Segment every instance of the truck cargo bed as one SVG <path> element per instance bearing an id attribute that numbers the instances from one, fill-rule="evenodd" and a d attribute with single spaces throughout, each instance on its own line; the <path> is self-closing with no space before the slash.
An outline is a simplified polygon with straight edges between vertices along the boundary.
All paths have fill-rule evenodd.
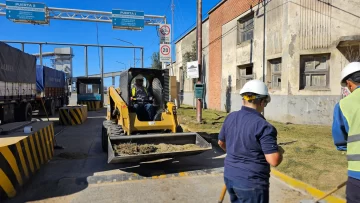
<path id="1" fill-rule="evenodd" d="M 176 133 L 156 134 L 142 135 L 120 136 L 112 136 L 108 137 L 108 163 L 121 163 L 140 162 L 149 161 L 166 158 L 173 158 L 194 155 L 196 155 L 212 149 L 211 143 L 209 143 L 197 133 L 191 133 Z M 197 145 L 200 149 L 192 150 L 180 151 L 176 151 L 160 153 L 154 153 L 134 155 L 119 155 L 115 154 L 113 147 L 114 143 L 116 145 L 122 144 L 125 143 L 148 144 L 167 144 L 180 145 L 193 144 Z"/>

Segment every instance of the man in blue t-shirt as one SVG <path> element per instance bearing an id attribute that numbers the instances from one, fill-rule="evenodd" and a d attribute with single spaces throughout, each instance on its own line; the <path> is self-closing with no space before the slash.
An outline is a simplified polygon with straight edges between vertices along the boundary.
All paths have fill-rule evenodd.
<path id="1" fill-rule="evenodd" d="M 226 118 L 219 134 L 219 139 L 218 143 L 220 147 L 226 151 L 227 155 L 224 162 L 224 178 L 225 184 L 230 195 L 231 202 L 252 203 L 269 203 L 269 188 L 270 166 L 278 166 L 282 161 L 284 151 L 281 147 L 277 145 L 277 131 L 271 124 L 267 122 L 261 113 L 270 101 L 270 97 L 267 86 L 262 81 L 256 80 L 251 80 L 245 84 L 240 93 L 243 99 L 243 105 L 240 111 L 230 113 Z"/>

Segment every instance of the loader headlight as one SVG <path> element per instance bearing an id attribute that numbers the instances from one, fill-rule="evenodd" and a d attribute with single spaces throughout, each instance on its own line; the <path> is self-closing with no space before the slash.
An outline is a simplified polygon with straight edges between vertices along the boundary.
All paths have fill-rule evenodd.
<path id="1" fill-rule="evenodd" d="M 178 114 L 177 113 L 176 106 L 173 106 L 172 109 L 174 115 Z"/>

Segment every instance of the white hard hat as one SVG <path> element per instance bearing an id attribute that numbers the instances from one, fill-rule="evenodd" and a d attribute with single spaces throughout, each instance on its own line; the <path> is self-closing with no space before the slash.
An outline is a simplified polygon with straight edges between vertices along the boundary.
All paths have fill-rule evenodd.
<path id="1" fill-rule="evenodd" d="M 140 74 L 138 74 L 135 78 L 135 80 L 143 80 L 145 78 Z"/>
<path id="2" fill-rule="evenodd" d="M 350 63 L 346 66 L 345 67 L 342 71 L 341 74 L 341 86 L 345 87 L 346 85 L 346 81 L 344 79 L 350 75 L 356 72 L 360 71 L 360 62 L 352 62 Z"/>
<path id="3" fill-rule="evenodd" d="M 244 94 L 245 93 L 254 93 L 260 95 L 269 96 L 268 89 L 265 83 L 259 80 L 251 80 L 246 83 L 240 91 L 240 95 Z"/>

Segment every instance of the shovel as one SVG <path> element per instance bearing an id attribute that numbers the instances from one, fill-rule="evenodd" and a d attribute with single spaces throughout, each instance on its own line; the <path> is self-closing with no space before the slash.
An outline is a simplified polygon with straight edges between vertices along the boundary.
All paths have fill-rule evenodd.
<path id="1" fill-rule="evenodd" d="M 337 191 L 343 187 L 344 186 L 345 186 L 347 181 L 346 181 L 342 183 L 335 188 L 331 191 L 327 193 L 321 197 L 314 201 L 312 200 L 301 200 L 300 203 L 326 203 L 326 201 L 324 200 L 322 200 L 329 196 L 333 193 Z M 321 200 L 323 201 L 320 201 Z"/>
<path id="2" fill-rule="evenodd" d="M 224 184 L 219 198 L 218 203 L 222 203 L 224 199 L 226 192 L 227 189 L 225 184 Z"/>

